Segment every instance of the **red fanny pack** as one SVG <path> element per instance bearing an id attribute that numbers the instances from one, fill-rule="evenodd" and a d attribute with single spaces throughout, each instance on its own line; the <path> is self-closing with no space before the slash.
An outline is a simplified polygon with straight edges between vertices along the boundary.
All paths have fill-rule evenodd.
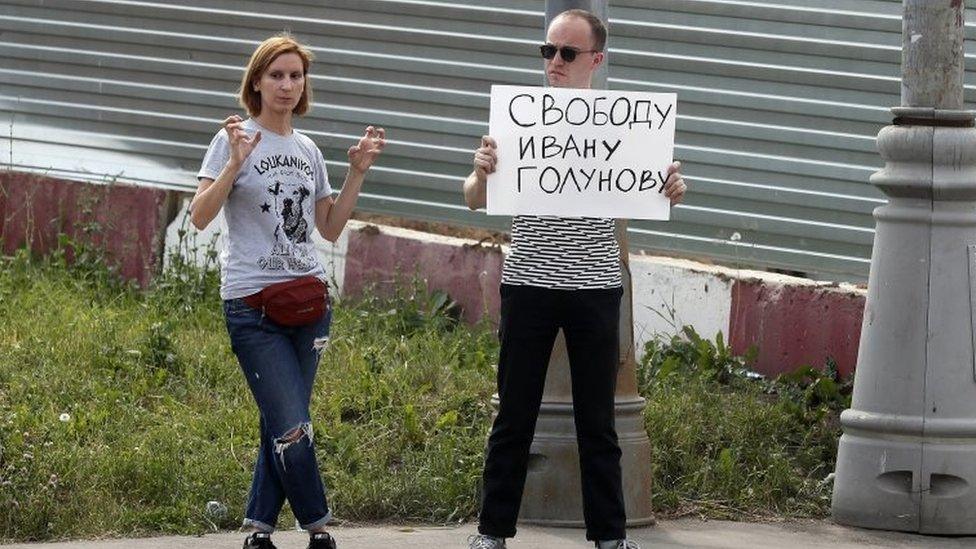
<path id="1" fill-rule="evenodd" d="M 252 307 L 262 310 L 272 321 L 285 326 L 301 326 L 313 323 L 320 319 L 328 308 L 328 286 L 316 277 L 308 276 L 267 286 L 259 292 L 243 298 L 246 303 Z"/>

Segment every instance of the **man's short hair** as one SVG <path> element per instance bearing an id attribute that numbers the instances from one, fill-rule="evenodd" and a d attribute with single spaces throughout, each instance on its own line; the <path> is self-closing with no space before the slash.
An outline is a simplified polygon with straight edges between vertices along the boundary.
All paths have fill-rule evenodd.
<path id="1" fill-rule="evenodd" d="M 553 21 L 563 17 L 577 17 L 584 20 L 590 25 L 592 34 L 594 41 L 594 50 L 603 51 L 606 45 L 608 31 L 606 26 L 600 18 L 589 11 L 581 9 L 572 9 L 560 13 Z"/>

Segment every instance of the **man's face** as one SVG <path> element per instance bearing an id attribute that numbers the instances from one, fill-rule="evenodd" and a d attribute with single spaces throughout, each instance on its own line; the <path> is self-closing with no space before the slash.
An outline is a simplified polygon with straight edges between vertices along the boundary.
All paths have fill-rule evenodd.
<path id="1" fill-rule="evenodd" d="M 573 62 L 566 62 L 559 52 L 552 60 L 545 60 L 545 70 L 550 84 L 554 87 L 577 88 L 590 88 L 593 74 L 603 60 L 604 56 L 603 52 L 583 53 L 594 49 L 592 32 L 588 23 L 582 18 L 571 16 L 559 17 L 553 21 L 547 33 L 547 42 L 559 48 L 566 46 L 574 48 L 580 52 Z"/>

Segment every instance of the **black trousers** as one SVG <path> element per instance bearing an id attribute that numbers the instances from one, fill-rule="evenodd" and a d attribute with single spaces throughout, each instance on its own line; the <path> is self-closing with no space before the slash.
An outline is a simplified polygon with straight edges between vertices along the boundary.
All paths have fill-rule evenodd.
<path id="1" fill-rule="evenodd" d="M 501 291 L 500 351 L 497 382 L 500 406 L 489 437 L 484 473 L 479 532 L 486 535 L 508 538 L 514 536 L 526 475 L 529 454 L 543 393 L 550 354 L 559 328 L 564 330 L 571 372 L 574 415 L 580 459 L 584 518 L 587 540 L 621 539 L 625 537 L 625 517 L 620 462 L 621 454 L 614 423 L 614 398 L 619 358 L 619 312 L 622 289 L 566 290 L 502 284 Z"/>

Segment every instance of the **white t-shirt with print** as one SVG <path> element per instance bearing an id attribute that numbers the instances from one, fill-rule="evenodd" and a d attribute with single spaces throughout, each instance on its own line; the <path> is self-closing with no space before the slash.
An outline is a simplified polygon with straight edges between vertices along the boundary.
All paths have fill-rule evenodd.
<path id="1" fill-rule="evenodd" d="M 306 276 L 316 276 L 326 282 L 326 273 L 318 259 L 311 239 L 315 226 L 315 202 L 332 194 L 321 151 L 310 138 L 296 131 L 285 137 L 262 127 L 252 119 L 247 119 L 242 127 L 250 136 L 260 129 L 263 138 L 246 159 L 236 177 L 231 191 L 223 207 L 227 228 L 224 248 L 221 254 L 221 297 L 226 300 L 243 297 L 255 293 L 272 284 Z M 231 156 L 227 132 L 221 129 L 212 140 L 197 177 L 216 179 Z"/>

